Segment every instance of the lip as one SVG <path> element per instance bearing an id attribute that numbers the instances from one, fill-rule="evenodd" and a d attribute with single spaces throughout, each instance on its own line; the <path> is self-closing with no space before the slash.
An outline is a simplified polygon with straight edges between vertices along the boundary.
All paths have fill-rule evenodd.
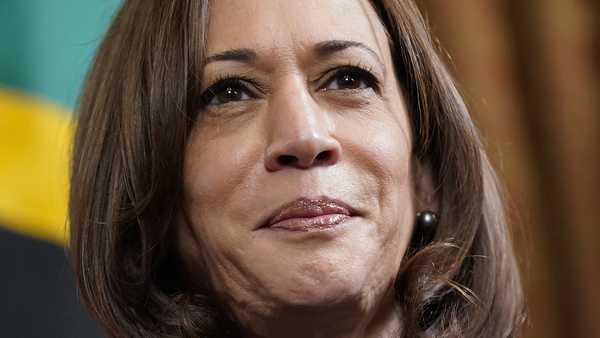
<path id="1" fill-rule="evenodd" d="M 268 228 L 280 230 L 303 231 L 316 230 L 320 230 L 332 227 L 354 216 L 358 216 L 358 212 L 351 206 L 343 201 L 323 196 L 310 198 L 308 197 L 302 197 L 290 202 L 284 204 L 278 208 L 267 217 L 266 221 L 262 222 L 260 228 Z"/>

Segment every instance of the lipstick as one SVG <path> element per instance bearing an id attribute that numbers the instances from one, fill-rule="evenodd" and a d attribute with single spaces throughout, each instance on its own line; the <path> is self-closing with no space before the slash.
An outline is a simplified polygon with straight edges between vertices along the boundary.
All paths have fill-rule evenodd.
<path id="1" fill-rule="evenodd" d="M 301 231 L 315 231 L 329 229 L 347 220 L 356 215 L 355 210 L 347 204 L 342 201 L 325 197 L 317 198 L 310 198 L 302 197 L 286 204 L 276 210 L 268 219 L 264 227 L 276 230 Z"/>

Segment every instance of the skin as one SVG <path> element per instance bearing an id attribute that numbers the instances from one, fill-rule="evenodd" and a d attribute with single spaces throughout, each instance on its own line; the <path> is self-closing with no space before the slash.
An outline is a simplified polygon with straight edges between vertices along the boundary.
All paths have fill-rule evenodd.
<path id="1" fill-rule="evenodd" d="M 431 181 L 429 173 L 411 157 L 411 132 L 401 91 L 395 78 L 385 30 L 367 1 L 304 0 L 300 1 L 252 0 L 219 0 L 212 5 L 207 48 L 207 56 L 235 49 L 252 49 L 256 55 L 252 61 L 222 60 L 207 63 L 202 76 L 202 89 L 208 89 L 218 78 L 242 76 L 253 79 L 231 96 L 223 94 L 211 98 L 200 114 L 188 143 L 184 166 L 184 212 L 178 234 L 181 256 L 187 269 L 190 286 L 200 288 L 209 286 L 217 292 L 219 299 L 241 324 L 246 337 L 393 337 L 401 332 L 402 316 L 393 296 L 393 285 L 413 229 L 415 214 L 420 208 L 431 207 Z M 314 197 L 323 195 L 343 200 L 361 213 L 334 230 L 290 234 L 256 228 L 261 221 L 282 204 L 303 196 Z M 362 73 L 351 75 L 356 81 L 350 87 L 336 68 L 347 65 L 364 67 L 380 83 L 373 89 Z M 328 39 L 359 42 L 371 50 L 353 46 L 331 53 L 316 53 L 315 46 Z M 292 161 L 281 161 L 284 154 Z"/>

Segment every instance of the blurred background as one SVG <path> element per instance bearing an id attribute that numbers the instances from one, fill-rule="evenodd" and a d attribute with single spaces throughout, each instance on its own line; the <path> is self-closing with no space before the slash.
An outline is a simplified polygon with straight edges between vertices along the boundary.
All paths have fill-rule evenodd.
<path id="1" fill-rule="evenodd" d="M 509 191 L 515 237 L 528 298 L 530 318 L 525 337 L 535 338 L 582 337 L 600 337 L 600 265 L 596 260 L 600 258 L 600 146 L 600 1 L 578 0 L 420 0 L 419 4 L 424 12 L 445 58 L 456 77 L 482 133 L 491 156 Z M 67 197 L 68 157 L 72 132 L 70 117 L 82 80 L 95 50 L 120 0 L 1 0 L 0 5 L 0 173 L 0 326 L 3 337 L 100 337 L 98 329 L 78 304 L 72 276 L 65 257 L 65 221 Z"/>
<path id="2" fill-rule="evenodd" d="M 79 89 L 94 52 L 115 10 L 119 6 L 120 0 L 0 0 L 0 337 L 15 338 L 49 337 L 64 338 L 101 337 L 98 328 L 78 303 L 71 270 L 66 259 L 65 246 L 65 220 L 67 201 L 68 159 L 72 130 L 70 119 Z"/>
<path id="3" fill-rule="evenodd" d="M 524 272 L 531 317 L 526 337 L 600 337 L 600 174 L 600 1 L 579 0 L 423 0 L 419 2 L 440 43 L 465 95 L 473 116 L 483 133 L 489 151 L 510 192 L 520 262 Z"/>

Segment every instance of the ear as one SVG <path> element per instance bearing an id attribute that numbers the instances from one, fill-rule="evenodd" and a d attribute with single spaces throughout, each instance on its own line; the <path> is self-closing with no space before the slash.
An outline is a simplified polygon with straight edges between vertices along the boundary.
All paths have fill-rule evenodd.
<path id="1" fill-rule="evenodd" d="M 438 212 L 439 210 L 439 203 L 437 189 L 436 178 L 433 173 L 429 163 L 414 157 L 413 162 L 413 168 L 414 191 L 416 212 L 427 210 Z"/>

